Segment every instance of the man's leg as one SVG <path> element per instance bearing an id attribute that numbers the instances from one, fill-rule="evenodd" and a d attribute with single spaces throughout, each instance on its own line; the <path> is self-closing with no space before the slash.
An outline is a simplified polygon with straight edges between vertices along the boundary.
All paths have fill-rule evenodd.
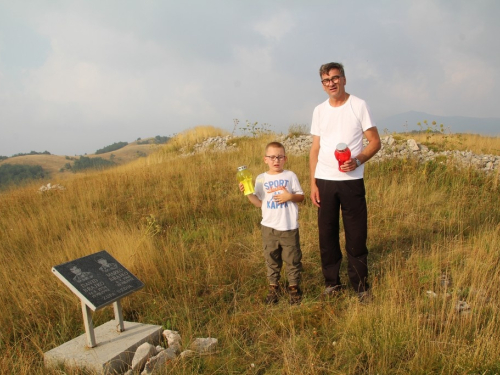
<path id="1" fill-rule="evenodd" d="M 338 181 L 333 181 L 316 179 L 320 197 L 320 207 L 318 210 L 318 218 L 319 240 L 320 251 L 322 267 L 322 271 L 325 279 L 325 285 L 333 287 L 341 285 L 339 274 L 342 256 L 339 240 L 339 216 L 340 202 L 337 191 L 337 187 Z"/>
<path id="2" fill-rule="evenodd" d="M 351 284 L 356 292 L 365 292 L 369 287 L 367 282 L 368 274 L 368 269 L 367 260 L 368 250 L 366 246 L 367 236 L 367 208 L 365 194 L 364 179 L 342 181 L 342 190 L 340 188 L 341 206 L 346 242 L 346 251 L 348 258 L 348 273 Z"/>

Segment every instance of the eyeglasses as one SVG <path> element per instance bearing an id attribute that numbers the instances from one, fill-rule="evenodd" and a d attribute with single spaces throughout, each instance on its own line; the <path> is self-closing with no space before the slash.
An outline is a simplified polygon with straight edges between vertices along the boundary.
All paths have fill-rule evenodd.
<path id="1" fill-rule="evenodd" d="M 266 155 L 265 157 L 269 158 L 273 161 L 277 160 L 280 161 L 285 159 L 287 157 L 282 155 L 278 156 L 268 156 Z"/>
<path id="2" fill-rule="evenodd" d="M 328 86 L 331 83 L 337 84 L 339 81 L 341 77 L 342 76 L 334 76 L 331 78 L 327 78 L 322 80 L 321 82 L 324 86 Z"/>

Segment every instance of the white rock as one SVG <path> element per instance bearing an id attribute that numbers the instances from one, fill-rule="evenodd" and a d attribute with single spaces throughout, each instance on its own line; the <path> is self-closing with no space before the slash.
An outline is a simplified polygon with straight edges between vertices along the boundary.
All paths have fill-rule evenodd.
<path id="1" fill-rule="evenodd" d="M 186 350 L 182 352 L 179 357 L 182 358 L 186 358 L 195 356 L 197 353 L 195 351 L 191 350 Z"/>
<path id="2" fill-rule="evenodd" d="M 429 291 L 426 292 L 427 296 L 431 298 L 436 298 L 437 296 L 438 295 L 434 292 L 429 290 Z"/>
<path id="3" fill-rule="evenodd" d="M 407 144 L 410 150 L 415 151 L 419 151 L 420 149 L 417 143 L 414 139 L 409 139 L 408 141 L 407 139 Z"/>
<path id="4" fill-rule="evenodd" d="M 199 353 L 207 353 L 215 351 L 218 343 L 218 340 L 215 338 L 198 338 L 193 341 L 193 342 L 190 347 L 193 350 Z"/>
<path id="5" fill-rule="evenodd" d="M 136 351 L 133 358 L 132 363 L 132 370 L 136 372 L 140 372 L 143 368 L 149 358 L 156 355 L 156 347 L 151 344 L 146 342 L 139 346 Z"/>
<path id="6" fill-rule="evenodd" d="M 445 274 L 442 274 L 441 277 L 440 282 L 442 287 L 450 287 L 451 285 L 451 280 L 449 276 Z"/>
<path id="7" fill-rule="evenodd" d="M 470 310 L 470 306 L 467 302 L 463 301 L 458 301 L 455 307 L 455 310 L 460 313 L 462 312 L 466 312 L 466 311 Z"/>
<path id="8" fill-rule="evenodd" d="M 145 375 L 153 373 L 154 371 L 157 372 L 163 371 L 168 363 L 176 358 L 175 350 L 171 348 L 167 348 L 159 353 L 159 354 L 155 356 L 150 358 L 145 365 L 144 370 L 140 375 Z"/>
<path id="9" fill-rule="evenodd" d="M 182 346 L 181 342 L 181 338 L 180 334 L 176 331 L 168 330 L 164 330 L 163 332 L 163 336 L 167 339 L 168 345 L 168 347 L 174 349 L 177 354 L 181 351 L 181 346 Z"/>
<path id="10" fill-rule="evenodd" d="M 161 352 L 165 350 L 166 349 L 161 346 L 159 344 L 157 347 L 156 345 L 156 351 L 158 355 L 160 352 Z"/>

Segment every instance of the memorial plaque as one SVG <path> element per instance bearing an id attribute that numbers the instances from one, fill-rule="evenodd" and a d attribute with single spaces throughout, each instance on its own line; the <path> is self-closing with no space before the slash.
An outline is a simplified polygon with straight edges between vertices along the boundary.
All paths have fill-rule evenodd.
<path id="1" fill-rule="evenodd" d="M 97 253 L 93 254 L 65 263 L 55 266 L 52 269 L 55 275 L 79 297 L 88 306 L 94 311 L 106 306 L 142 288 L 145 285 L 139 280 L 107 252 L 104 250 Z"/>

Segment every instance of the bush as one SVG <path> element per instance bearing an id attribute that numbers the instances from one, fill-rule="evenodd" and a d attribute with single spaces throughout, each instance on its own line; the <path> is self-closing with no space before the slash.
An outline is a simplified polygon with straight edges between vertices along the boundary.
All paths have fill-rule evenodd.
<path id="1" fill-rule="evenodd" d="M 51 153 L 47 151 L 41 152 L 32 151 L 29 153 L 20 153 L 12 155 L 12 157 L 22 156 L 33 155 L 51 155 Z"/>
<path id="2" fill-rule="evenodd" d="M 48 176 L 48 173 L 39 165 L 34 166 L 24 165 L 17 165 L 5 164 L 0 166 L 0 189 L 10 185 L 18 185 L 23 182 L 36 179 L 42 179 Z"/>
<path id="3" fill-rule="evenodd" d="M 71 169 L 74 172 L 76 172 L 88 169 L 102 169 L 110 167 L 115 165 L 115 163 L 111 161 L 103 159 L 99 157 L 95 158 L 91 158 L 83 156 L 81 156 L 80 159 L 76 159 Z"/>
<path id="4" fill-rule="evenodd" d="M 128 145 L 128 142 L 117 142 L 96 151 L 95 154 L 101 154 L 114 151 L 122 148 Z"/>
<path id="5" fill-rule="evenodd" d="M 170 138 L 170 137 L 165 136 L 161 136 L 157 135 L 154 139 L 155 144 L 163 144 L 167 143 Z"/>

